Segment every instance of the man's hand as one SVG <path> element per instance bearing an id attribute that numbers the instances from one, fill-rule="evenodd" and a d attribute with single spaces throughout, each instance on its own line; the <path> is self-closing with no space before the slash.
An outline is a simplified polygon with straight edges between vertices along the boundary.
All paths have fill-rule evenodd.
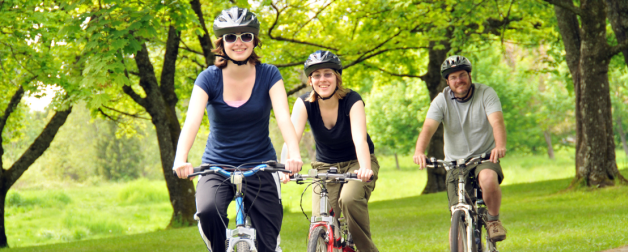
<path id="1" fill-rule="evenodd" d="M 494 163 L 498 163 L 500 158 L 502 158 L 505 156 L 506 152 L 506 148 L 500 147 L 502 148 L 496 147 L 491 152 L 490 161 Z"/>
<path id="2" fill-rule="evenodd" d="M 415 154 L 413 157 L 414 163 L 418 165 L 421 170 L 425 168 L 427 164 L 426 160 L 427 158 L 425 154 L 421 153 L 415 153 Z"/>
<path id="3" fill-rule="evenodd" d="M 362 182 L 369 182 L 370 179 L 372 175 L 373 177 L 373 171 L 370 169 L 365 168 L 361 168 L 353 172 L 357 174 L 357 178 L 362 180 Z"/>

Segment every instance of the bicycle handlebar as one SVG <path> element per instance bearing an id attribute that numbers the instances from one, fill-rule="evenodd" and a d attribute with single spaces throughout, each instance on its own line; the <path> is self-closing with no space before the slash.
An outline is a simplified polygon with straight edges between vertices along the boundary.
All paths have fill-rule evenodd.
<path id="1" fill-rule="evenodd" d="M 342 174 L 334 173 L 318 173 L 315 175 L 310 175 L 294 174 L 290 181 L 297 181 L 297 182 L 305 180 L 309 180 L 320 179 L 325 180 L 329 179 L 339 181 L 353 180 L 354 181 L 361 181 L 363 180 L 357 178 L 357 174 L 347 172 L 349 173 L 340 173 Z M 373 174 L 369 179 L 370 182 L 374 179 L 374 175 Z"/>
<path id="2" fill-rule="evenodd" d="M 253 175 L 260 171 L 273 172 L 279 171 L 283 172 L 292 173 L 291 171 L 281 168 L 285 168 L 285 165 L 274 161 L 267 161 L 263 162 L 247 163 L 236 167 L 231 165 L 217 164 L 203 164 L 198 167 L 194 167 L 193 173 L 187 176 L 189 178 L 200 175 L 206 175 L 214 173 L 220 174 L 226 177 L 230 177 L 234 173 L 240 172 L 244 177 L 248 177 Z M 260 164 L 252 168 L 241 168 L 241 166 L 248 165 L 252 164 Z M 173 170 L 174 175 L 178 176 L 175 170 Z"/>
<path id="3" fill-rule="evenodd" d="M 465 167 L 472 164 L 478 164 L 482 163 L 491 162 L 490 157 L 491 153 L 484 153 L 482 154 L 468 157 L 464 159 L 460 159 L 452 161 L 448 161 L 437 159 L 433 157 L 426 159 L 427 163 L 426 167 L 431 168 L 436 168 L 440 166 L 444 167 L 448 170 L 455 168 L 459 168 L 465 166 Z"/>

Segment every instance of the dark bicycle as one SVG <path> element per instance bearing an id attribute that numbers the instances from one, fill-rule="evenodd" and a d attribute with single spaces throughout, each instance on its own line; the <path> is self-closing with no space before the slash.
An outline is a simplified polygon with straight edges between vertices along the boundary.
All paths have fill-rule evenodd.
<path id="1" fill-rule="evenodd" d="M 225 225 L 227 237 L 226 244 L 226 252 L 256 252 L 256 230 L 252 228 L 250 218 L 244 211 L 242 187 L 244 178 L 249 177 L 261 171 L 268 172 L 278 172 L 276 171 L 291 173 L 289 170 L 282 169 L 284 165 L 275 161 L 268 161 L 264 162 L 246 163 L 236 167 L 236 166 L 220 164 L 204 164 L 194 168 L 194 172 L 187 177 L 189 178 L 200 175 L 219 174 L 228 178 L 231 184 L 236 185 L 236 191 L 234 199 L 236 203 L 236 229 L 228 229 L 226 223 L 222 223 Z M 250 166 L 252 165 L 258 165 L 252 168 L 241 168 L 244 166 Z"/>
<path id="2" fill-rule="evenodd" d="M 469 165 L 477 165 L 483 163 L 490 162 L 490 153 L 458 160 L 454 161 L 449 161 L 439 160 L 433 157 L 427 160 L 427 167 L 434 168 L 443 167 L 448 171 L 455 169 L 459 169 L 458 182 L 458 203 L 451 207 L 452 218 L 451 223 L 450 248 L 452 252 L 457 252 L 461 251 L 468 252 L 498 252 L 495 242 L 489 239 L 487 225 L 487 217 L 488 211 L 482 197 L 482 192 L 477 179 L 467 168 Z M 465 190 L 466 181 L 470 181 L 473 191 L 471 195 Z M 465 174 L 469 174 L 468 180 L 465 180 Z"/>

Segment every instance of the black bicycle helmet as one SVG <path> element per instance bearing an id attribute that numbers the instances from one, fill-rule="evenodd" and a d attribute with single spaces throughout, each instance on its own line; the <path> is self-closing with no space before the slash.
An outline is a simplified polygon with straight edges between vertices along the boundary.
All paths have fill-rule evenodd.
<path id="1" fill-rule="evenodd" d="M 255 14 L 244 8 L 232 7 L 232 8 L 224 10 L 218 15 L 214 21 L 213 28 L 216 38 L 219 38 L 225 34 L 231 33 L 246 32 L 250 32 L 255 34 L 255 36 L 258 36 L 260 27 L 260 24 Z"/>
<path id="2" fill-rule="evenodd" d="M 471 72 L 472 70 L 472 66 L 470 62 L 466 57 L 457 55 L 454 55 L 449 57 L 442 63 L 441 68 L 441 73 L 443 77 L 443 78 L 447 79 L 448 75 L 453 72 L 461 70 L 466 70 L 467 72 Z"/>
<path id="3" fill-rule="evenodd" d="M 323 50 L 319 50 L 309 55 L 308 59 L 304 62 L 304 71 L 306 76 L 310 76 L 312 72 L 313 72 L 319 69 L 326 68 L 330 68 L 336 70 L 340 74 L 342 74 L 342 67 L 340 59 L 336 55 L 329 51 Z"/>

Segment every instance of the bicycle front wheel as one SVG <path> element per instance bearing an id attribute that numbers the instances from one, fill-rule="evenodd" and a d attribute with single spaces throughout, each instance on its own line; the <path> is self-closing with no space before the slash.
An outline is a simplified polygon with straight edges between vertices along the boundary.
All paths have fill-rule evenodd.
<path id="1" fill-rule="evenodd" d="M 463 251 L 465 252 L 469 251 L 468 247 L 471 245 L 467 241 L 467 225 L 465 222 L 465 215 L 463 211 L 455 211 L 452 218 L 450 234 L 450 246 L 451 252 L 459 252 Z"/>
<path id="2" fill-rule="evenodd" d="M 324 226 L 317 226 L 310 234 L 308 245 L 307 252 L 331 252 L 333 251 L 328 251 L 327 240 L 326 242 L 327 232 Z"/>
<path id="3" fill-rule="evenodd" d="M 251 250 L 249 244 L 245 241 L 240 241 L 236 243 L 235 248 L 235 252 L 250 252 Z"/>

